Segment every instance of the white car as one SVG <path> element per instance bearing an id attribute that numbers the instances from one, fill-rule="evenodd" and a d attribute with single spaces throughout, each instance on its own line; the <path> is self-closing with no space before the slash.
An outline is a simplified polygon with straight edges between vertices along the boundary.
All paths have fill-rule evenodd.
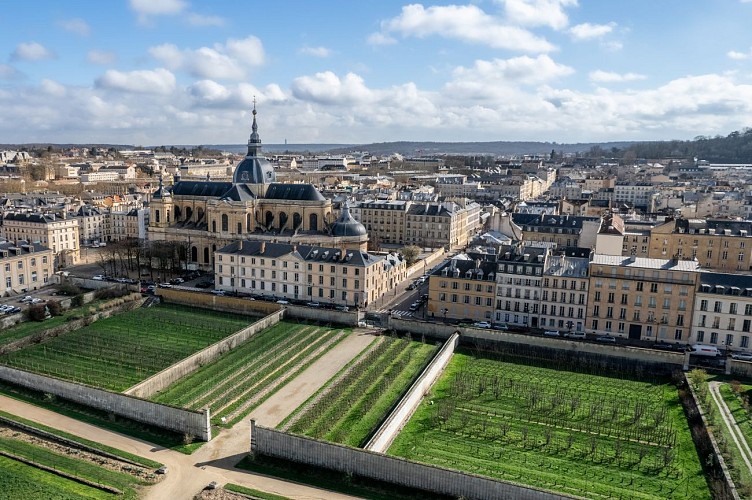
<path id="1" fill-rule="evenodd" d="M 103 281 L 105 278 L 105 276 L 100 274 L 92 277 L 93 280 Z"/>
<path id="2" fill-rule="evenodd" d="M 560 336 L 560 332 L 557 330 L 547 330 L 542 333 L 546 336 L 558 337 Z"/>
<path id="3" fill-rule="evenodd" d="M 584 339 L 587 337 L 586 336 L 585 332 L 569 332 L 564 335 L 565 337 L 575 339 Z"/>
<path id="4" fill-rule="evenodd" d="M 734 359 L 744 361 L 752 361 L 752 353 L 734 353 L 730 356 Z"/>
<path id="5" fill-rule="evenodd" d="M 472 326 L 479 328 L 489 329 L 491 328 L 491 324 L 490 323 L 485 321 L 480 321 L 482 322 L 474 322 Z"/>

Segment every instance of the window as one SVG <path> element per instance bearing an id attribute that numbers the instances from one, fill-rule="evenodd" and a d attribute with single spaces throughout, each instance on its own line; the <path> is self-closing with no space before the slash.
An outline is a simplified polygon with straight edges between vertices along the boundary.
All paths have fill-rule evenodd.
<path id="1" fill-rule="evenodd" d="M 752 315 L 752 304 L 746 304 L 745 307 L 745 315 Z"/>
<path id="2" fill-rule="evenodd" d="M 657 293 L 658 291 L 658 284 L 656 283 L 651 283 L 650 286 L 650 292 L 653 293 Z"/>
<path id="3" fill-rule="evenodd" d="M 697 342 L 701 343 L 704 342 L 704 336 L 705 332 L 703 331 L 698 331 L 697 334 Z"/>
<path id="4" fill-rule="evenodd" d="M 716 332 L 711 332 L 710 339 L 710 343 L 713 344 L 717 344 L 718 342 L 718 333 Z"/>
<path id="5" fill-rule="evenodd" d="M 747 336 L 742 336 L 741 341 L 740 347 L 744 348 L 748 348 L 749 346 L 749 337 Z"/>
<path id="6" fill-rule="evenodd" d="M 719 313 L 723 312 L 722 309 L 722 302 L 718 301 L 715 301 L 714 304 L 714 312 Z"/>
<path id="7" fill-rule="evenodd" d="M 683 330 L 681 329 L 676 329 L 675 331 L 674 340 L 682 340 Z"/>
<path id="8" fill-rule="evenodd" d="M 615 294 L 613 292 L 609 292 L 608 294 L 608 298 L 607 302 L 610 303 L 614 303 L 615 298 Z"/>
<path id="9" fill-rule="evenodd" d="M 446 293 L 443 293 L 443 292 L 439 294 L 439 300 L 441 301 L 445 301 L 446 299 Z"/>
<path id="10" fill-rule="evenodd" d="M 645 282 L 637 282 L 636 289 L 636 290 L 641 292 L 643 291 L 644 283 Z"/>
<path id="11" fill-rule="evenodd" d="M 598 320 L 593 318 L 591 326 L 593 330 L 597 330 L 598 328 Z"/>
<path id="12" fill-rule="evenodd" d="M 725 343 L 726 346 L 732 346 L 733 344 L 734 337 L 733 334 L 726 334 Z"/>
<path id="13" fill-rule="evenodd" d="M 733 302 L 729 304 L 729 314 L 737 314 L 737 303 L 733 303 Z"/>

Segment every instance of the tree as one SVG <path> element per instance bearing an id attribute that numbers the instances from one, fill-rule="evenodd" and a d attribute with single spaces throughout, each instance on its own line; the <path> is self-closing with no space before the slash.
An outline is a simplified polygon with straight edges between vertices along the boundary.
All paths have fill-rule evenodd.
<path id="1" fill-rule="evenodd" d="M 406 261 L 408 267 L 412 265 L 416 261 L 419 254 L 420 254 L 421 250 L 418 246 L 412 245 L 407 245 L 400 250 Z"/>

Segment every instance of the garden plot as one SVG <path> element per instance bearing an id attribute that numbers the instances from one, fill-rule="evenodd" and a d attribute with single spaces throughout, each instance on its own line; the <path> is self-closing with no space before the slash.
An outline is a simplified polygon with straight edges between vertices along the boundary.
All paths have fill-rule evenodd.
<path id="1" fill-rule="evenodd" d="M 285 430 L 315 438 L 355 446 L 362 446 L 437 351 L 438 347 L 408 340 L 381 336 L 358 358 L 298 409 L 290 420 L 282 425 Z"/>
<path id="2" fill-rule="evenodd" d="M 196 410 L 210 407 L 214 423 L 223 423 L 231 425 L 243 418 L 279 389 L 327 352 L 350 333 L 350 329 L 337 329 L 283 321 L 253 337 L 233 350 L 153 396 L 154 401 Z"/>
<path id="3" fill-rule="evenodd" d="M 222 339 L 248 325 L 251 320 L 241 316 L 199 309 L 168 305 L 141 308 L 98 321 L 89 326 L 0 357 L 0 362 L 13 367 L 115 391 L 122 391 L 182 359 Z"/>
<path id="4" fill-rule="evenodd" d="M 390 454 L 414 460 L 583 497 L 653 499 L 665 498 L 704 499 L 710 495 L 675 387 L 665 381 L 642 382 L 527 366 L 459 354 L 455 354 L 445 373 L 389 450 Z"/>

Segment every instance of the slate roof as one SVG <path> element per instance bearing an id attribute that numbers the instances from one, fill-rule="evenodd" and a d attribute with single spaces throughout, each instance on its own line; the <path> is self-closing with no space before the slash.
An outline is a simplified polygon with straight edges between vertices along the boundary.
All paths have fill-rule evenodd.
<path id="1" fill-rule="evenodd" d="M 234 185 L 230 182 L 217 182 L 195 181 L 183 181 L 181 180 L 173 185 L 172 191 L 172 195 L 185 196 L 214 197 L 218 198 L 230 190 Z"/>
<path id="2" fill-rule="evenodd" d="M 556 227 L 581 229 L 585 221 L 599 221 L 599 217 L 592 217 L 568 215 L 553 215 L 529 213 L 512 213 L 512 218 L 513 222 L 521 226 Z"/>
<path id="3" fill-rule="evenodd" d="M 221 196 L 221 199 L 226 199 L 234 201 L 249 201 L 255 199 L 255 197 L 246 184 L 234 184 L 228 191 Z"/>
<path id="4" fill-rule="evenodd" d="M 281 199 L 288 200 L 311 201 L 325 201 L 326 199 L 312 184 L 296 184 L 274 183 L 270 184 L 264 196 L 265 199 Z"/>
<path id="5" fill-rule="evenodd" d="M 344 249 L 344 256 L 341 248 L 332 248 L 282 243 L 274 243 L 255 240 L 238 240 L 218 250 L 218 253 L 269 258 L 278 258 L 292 254 L 297 257 L 308 262 L 337 263 L 353 266 L 365 267 L 384 260 L 384 256 L 369 254 L 360 250 Z M 262 246 L 264 251 L 261 253 Z"/>
<path id="6" fill-rule="evenodd" d="M 704 293 L 710 293 L 720 295 L 732 295 L 752 297 L 752 275 L 744 275 L 721 273 L 702 272 L 699 276 L 699 281 L 700 285 L 699 292 Z"/>

